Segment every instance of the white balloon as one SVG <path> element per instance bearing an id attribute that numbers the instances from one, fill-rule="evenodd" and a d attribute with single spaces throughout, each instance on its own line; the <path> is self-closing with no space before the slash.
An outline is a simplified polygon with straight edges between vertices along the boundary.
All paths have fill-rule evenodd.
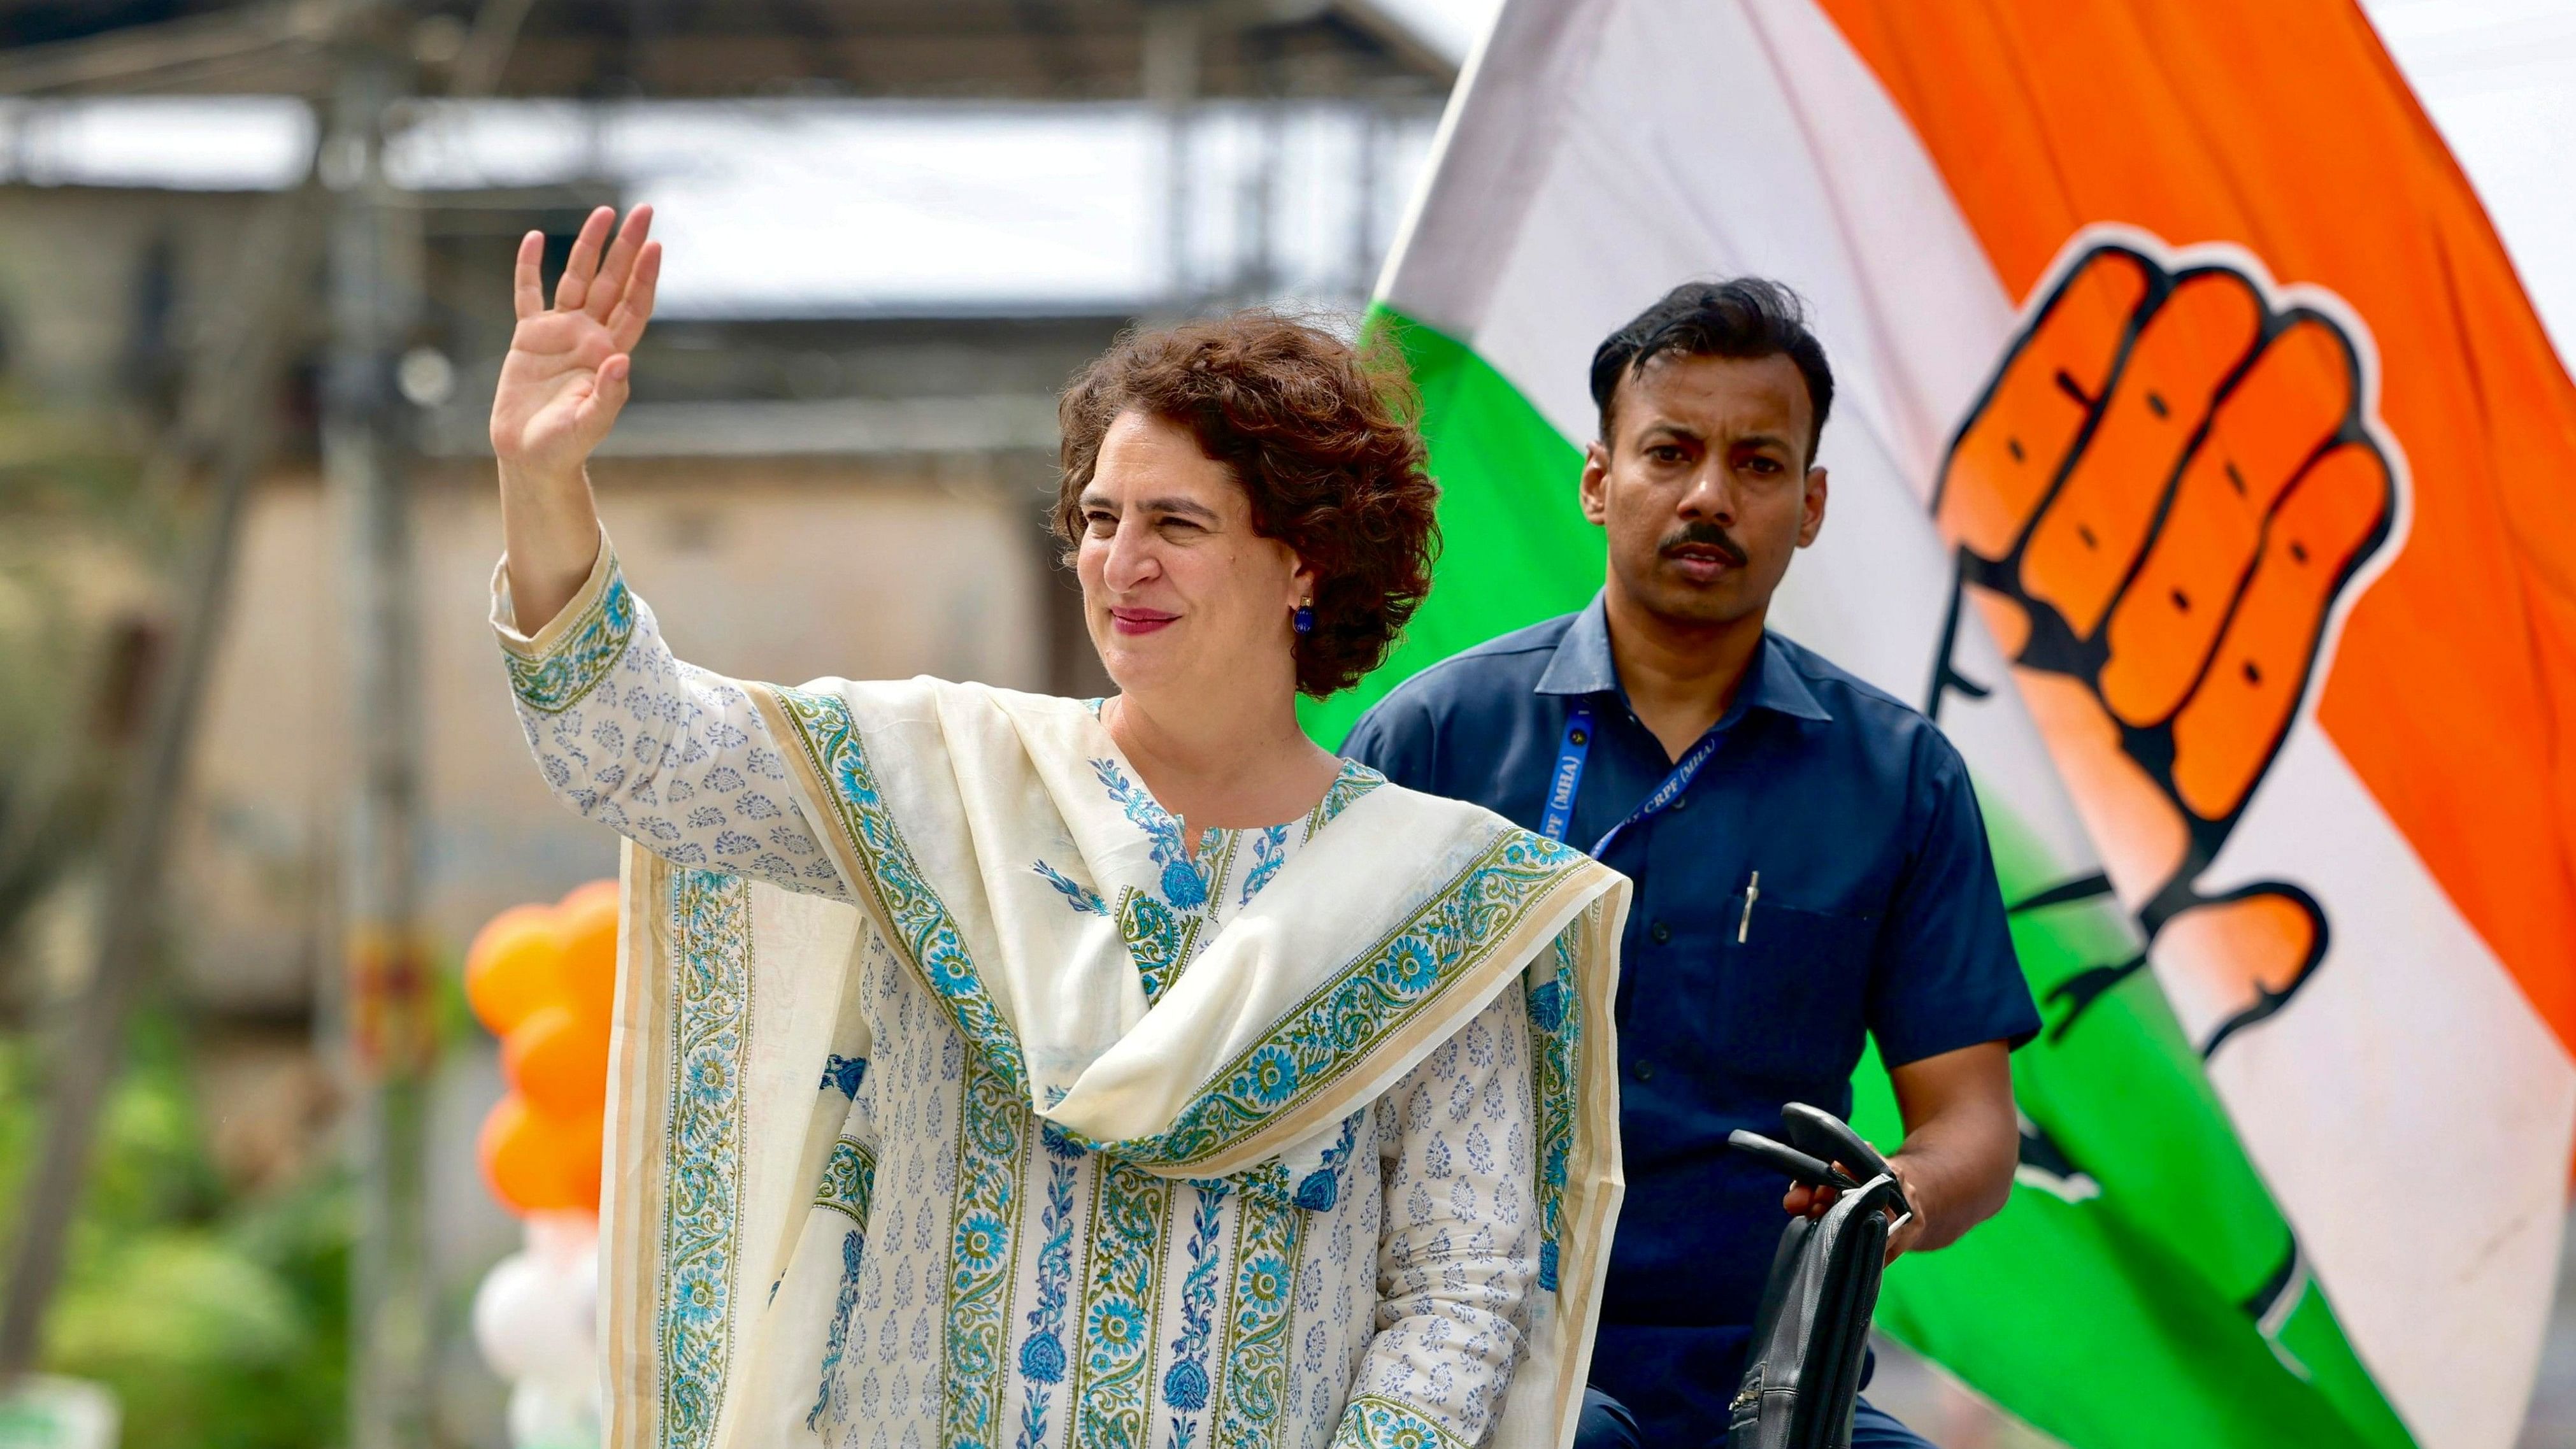
<path id="1" fill-rule="evenodd" d="M 593 1396 L 589 1391 L 542 1380 L 529 1380 L 518 1383 L 511 1392 L 506 1418 L 508 1437 L 513 1449 L 599 1449 L 601 1430 Z"/>
<path id="2" fill-rule="evenodd" d="M 595 1265 L 585 1271 L 579 1264 L 553 1265 L 529 1253 L 519 1253 L 504 1259 L 491 1270 L 478 1288 L 473 1307 L 474 1335 L 487 1363 L 502 1378 L 515 1381 L 543 1379 L 559 1385 L 585 1383 L 593 1376 L 596 1357 L 594 1342 Z"/>

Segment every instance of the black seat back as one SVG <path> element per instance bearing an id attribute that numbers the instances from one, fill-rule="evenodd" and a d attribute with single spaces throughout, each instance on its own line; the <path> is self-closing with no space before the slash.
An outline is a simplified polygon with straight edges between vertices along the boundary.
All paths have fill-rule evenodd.
<path id="1" fill-rule="evenodd" d="M 1728 1449 L 1847 1449 L 1893 1213 L 1908 1210 L 1901 1187 L 1873 1152 L 1869 1165 L 1882 1170 L 1860 1182 L 1807 1155 L 1753 1133 L 1734 1133 L 1736 1146 L 1812 1186 L 1835 1186 L 1841 1195 L 1820 1217 L 1792 1219 L 1783 1231 L 1750 1342 L 1745 1375 L 1730 1408 Z"/>

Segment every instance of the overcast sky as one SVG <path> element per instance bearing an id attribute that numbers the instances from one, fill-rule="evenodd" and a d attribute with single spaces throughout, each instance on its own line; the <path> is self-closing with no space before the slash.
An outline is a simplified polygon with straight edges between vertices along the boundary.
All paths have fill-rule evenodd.
<path id="1" fill-rule="evenodd" d="M 1148 305 L 1161 295 L 1172 265 L 1162 133 L 1137 105 L 993 106 L 850 102 L 648 104 L 615 109 L 512 101 L 441 109 L 405 141 L 396 169 L 405 182 L 433 187 L 522 184 L 602 172 L 622 179 L 629 199 L 656 202 L 669 257 L 663 296 L 672 312 L 721 315 Z M 2565 138 L 2576 135 L 2576 0 L 2366 0 L 2364 4 L 2478 190 L 2562 355 L 2576 358 L 2576 197 Z M 1286 295 L 1354 301 L 1428 153 L 1430 114 L 1365 128 L 1347 106 L 1304 106 L 1273 130 L 1240 105 L 1211 107 L 1190 144 L 1188 290 L 1225 294 L 1257 226 L 1262 158 L 1276 154 L 1268 286 Z M 46 182 L 229 188 L 289 185 L 313 144 L 310 113 L 288 98 L 180 98 L 35 105 L 0 102 L 0 177 Z M 1498 9 L 1499 0 L 1377 0 L 1438 48 L 1463 59 Z"/>

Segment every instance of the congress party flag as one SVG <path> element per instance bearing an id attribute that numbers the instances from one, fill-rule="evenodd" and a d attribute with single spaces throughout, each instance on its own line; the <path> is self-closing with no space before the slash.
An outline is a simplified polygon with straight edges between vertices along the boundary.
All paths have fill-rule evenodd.
<path id="1" fill-rule="evenodd" d="M 2351 0 L 2178 5 L 2151 0 L 1509 0 L 1454 99 L 1432 175 L 1383 282 L 1375 320 L 1400 339 L 1422 387 L 1448 542 L 1436 589 L 1386 672 L 1310 722 L 1325 739 L 1404 674 L 1497 632 L 1580 606 L 1600 582 L 1604 544 L 1577 512 L 1578 447 L 1596 432 L 1586 367 L 1598 340 L 1679 280 L 1759 272 L 1806 296 L 1841 383 L 1819 458 L 1833 479 L 1828 522 L 1775 603 L 1775 626 L 1938 718 L 1976 775 L 2020 954 L 2048 1027 L 2015 1061 L 2023 1163 L 2007 1210 L 1954 1248 L 1895 1266 L 1879 1321 L 2021 1416 L 2078 1449 L 2181 1445 L 2506 1447 L 2524 1411 L 2555 1273 L 2576 1102 L 2576 399 L 2475 196 Z M 1883 1074 L 1862 1071 L 1863 1125 L 1886 1142 L 1899 1130 Z"/>

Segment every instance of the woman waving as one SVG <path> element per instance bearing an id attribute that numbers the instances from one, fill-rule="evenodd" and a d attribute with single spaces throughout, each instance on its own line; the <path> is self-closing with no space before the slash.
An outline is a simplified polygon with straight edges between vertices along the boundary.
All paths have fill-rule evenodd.
<path id="1" fill-rule="evenodd" d="M 1401 380 L 1324 332 L 1258 311 L 1125 338 L 1066 391 L 1057 524 L 1080 578 L 1091 636 L 1119 693 L 1091 703 L 942 681 L 738 683 L 677 662 L 616 562 L 582 470 L 621 405 L 660 262 L 640 208 L 610 245 L 611 215 L 593 215 L 549 307 L 532 236 L 518 256 L 519 325 L 493 408 L 508 552 L 496 579 L 495 618 L 529 744 L 558 796 L 631 840 L 604 1212 L 611 1443 L 616 1445 L 1246 1446 L 1564 1444 L 1580 1407 L 1600 1267 L 1619 1193 L 1610 1007 L 1625 880 L 1484 810 L 1405 791 L 1314 746 L 1296 726 L 1295 699 L 1344 689 L 1377 664 L 1427 587 L 1435 502 Z"/>

